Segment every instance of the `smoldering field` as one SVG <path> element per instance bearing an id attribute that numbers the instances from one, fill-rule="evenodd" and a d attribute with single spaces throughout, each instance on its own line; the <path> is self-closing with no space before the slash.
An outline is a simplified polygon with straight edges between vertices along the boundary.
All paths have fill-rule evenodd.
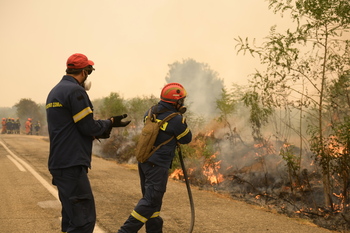
<path id="1" fill-rule="evenodd" d="M 346 214 L 350 207 L 344 204 L 341 189 L 342 185 L 337 183 L 339 179 L 334 176 L 333 185 L 333 206 L 325 206 L 321 170 L 315 163 L 310 150 L 298 148 L 299 137 L 288 130 L 282 134 L 286 137 L 284 139 L 275 133 L 275 126 L 267 125 L 262 128 L 264 139 L 260 141 L 253 140 L 249 120 L 249 111 L 242 107 L 229 117 L 227 122 L 221 122 L 217 120 L 218 112 L 203 112 L 199 115 L 191 112 L 191 105 L 189 109 L 187 122 L 193 133 L 193 139 L 191 144 L 181 146 L 190 183 L 203 189 L 228 195 L 235 199 L 258 205 L 270 211 L 275 211 L 293 217 L 298 217 L 307 219 L 322 227 L 343 232 L 350 229 L 350 219 Z M 120 163 L 136 163 L 133 153 L 138 135 L 142 129 L 142 125 L 131 125 L 130 127 L 119 129 L 114 129 L 110 139 L 95 143 L 94 153 L 107 159 L 115 160 Z M 177 155 L 170 171 L 170 178 L 183 182 L 183 175 Z"/>
<path id="2" fill-rule="evenodd" d="M 167 82 L 178 82 L 184 85 L 188 93 L 185 103 L 188 109 L 184 115 L 194 137 L 190 144 L 181 146 L 186 168 L 190 183 L 203 189 L 225 194 L 235 199 L 258 205 L 271 211 L 276 211 L 292 217 L 306 218 L 320 226 L 333 230 L 346 231 L 350 230 L 350 219 L 347 214 L 349 212 L 348 197 L 349 182 L 341 178 L 341 174 L 333 173 L 332 181 L 332 204 L 327 206 L 325 200 L 322 171 L 311 151 L 306 131 L 308 122 L 301 121 L 299 112 L 279 110 L 275 110 L 266 123 L 262 123 L 258 129 L 261 134 L 257 139 L 256 129 L 250 123 L 251 110 L 243 104 L 242 99 L 245 88 L 233 85 L 231 90 L 227 90 L 225 97 L 223 89 L 223 83 L 211 69 L 190 59 L 182 63 L 173 63 L 166 78 Z M 119 163 L 136 163 L 134 152 L 137 140 L 143 126 L 142 121 L 143 113 L 136 117 L 130 112 L 131 123 L 128 127 L 114 129 L 110 139 L 99 142 L 95 142 L 94 153 L 102 157 L 115 160 Z M 175 156 L 170 173 L 170 178 L 183 182 L 183 175 L 178 156 Z M 226 111 L 227 107 L 233 107 L 234 111 Z M 224 108 L 218 107 L 220 100 Z"/>

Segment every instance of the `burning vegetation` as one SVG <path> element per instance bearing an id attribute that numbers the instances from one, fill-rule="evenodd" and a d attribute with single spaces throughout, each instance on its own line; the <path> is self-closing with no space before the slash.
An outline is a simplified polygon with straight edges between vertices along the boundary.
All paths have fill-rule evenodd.
<path id="1" fill-rule="evenodd" d="M 322 177 L 318 167 L 313 161 L 310 153 L 302 162 L 298 156 L 299 149 L 289 143 L 268 140 L 258 143 L 243 143 L 240 139 L 233 142 L 228 137 L 216 138 L 212 131 L 205 134 L 198 134 L 189 146 L 191 149 L 184 153 L 188 175 L 191 184 L 207 190 L 228 194 L 234 199 L 241 200 L 267 208 L 276 210 L 291 217 L 307 218 L 316 224 L 325 228 L 342 231 L 349 229 L 350 219 L 348 215 L 350 207 L 348 201 L 348 193 L 342 190 L 349 188 L 349 182 L 342 184 L 341 174 L 333 174 L 332 179 L 333 185 L 332 206 L 325 206 Z M 178 168 L 172 171 L 170 178 L 177 180 L 184 180 L 182 169 Z M 188 153 L 196 154 L 196 157 L 185 156 Z"/>
<path id="2" fill-rule="evenodd" d="M 306 218 L 323 227 L 333 230 L 346 231 L 350 230 L 349 204 L 350 172 L 350 71 L 348 62 L 341 62 L 338 55 L 320 56 L 317 50 L 304 54 L 298 54 L 301 50 L 293 48 L 294 42 L 299 45 L 298 40 L 305 38 L 311 34 L 295 37 L 299 33 L 290 33 L 277 42 L 272 39 L 279 38 L 273 30 L 269 41 L 263 47 L 251 48 L 247 40 L 238 39 L 237 47 L 240 52 L 255 52 L 266 66 L 266 70 L 254 73 L 248 87 L 233 86 L 231 91 L 227 90 L 213 72 L 207 67 L 190 60 L 173 64 L 166 78 L 166 82 L 181 82 L 189 93 L 186 103 L 188 110 L 185 115 L 193 136 L 192 143 L 181 146 L 190 183 L 203 189 L 229 194 L 233 198 L 260 205 L 268 209 L 274 209 L 289 216 Z M 111 95 L 102 105 L 100 114 L 106 117 L 126 112 L 130 114 L 132 122 L 126 129 L 114 129 L 111 138 L 101 143 L 102 147 L 95 147 L 95 153 L 107 158 L 114 159 L 121 163 L 135 163 L 134 151 L 138 136 L 142 127 L 142 117 L 148 108 L 157 102 L 158 98 L 137 98 L 126 101 L 115 95 Z M 170 178 L 183 181 L 183 175 L 177 155 L 173 162 Z M 348 58 L 350 43 L 346 41 L 344 57 Z M 318 46 L 333 46 L 324 44 L 322 38 Z M 118 108 L 119 113 L 110 110 Z"/>
<path id="3" fill-rule="evenodd" d="M 286 142 L 268 139 L 249 143 L 243 140 L 236 131 L 232 134 L 221 124 L 215 124 L 214 129 L 210 129 L 205 132 L 197 133 L 190 144 L 182 145 L 182 149 L 190 184 L 206 190 L 227 194 L 234 199 L 241 200 L 293 217 L 306 218 L 322 227 L 334 230 L 345 230 L 349 229 L 350 220 L 348 216 L 349 207 L 348 198 L 348 193 L 344 192 L 344 188 L 348 189 L 349 182 L 343 180 L 344 174 L 336 173 L 332 174 L 332 205 L 327 207 L 324 203 L 324 193 L 322 177 L 322 173 L 313 158 L 311 152 L 300 157 L 300 148 Z M 116 160 L 120 163 L 136 163 L 133 153 L 138 132 L 136 126 L 129 129 L 120 129 L 108 140 L 97 143 L 103 146 L 97 154 L 104 154 L 104 157 Z M 169 178 L 180 181 L 185 181 L 178 157 L 175 156 Z M 336 159 L 341 157 L 341 149 L 336 149 L 334 143 L 328 149 Z"/>
<path id="4" fill-rule="evenodd" d="M 305 132 L 306 119 L 298 119 L 296 123 L 291 121 L 285 122 L 285 115 L 275 109 L 267 109 L 255 102 L 259 99 L 256 93 L 251 94 L 248 98 L 250 105 L 246 106 L 239 102 L 234 104 L 227 99 L 228 95 L 223 92 L 222 101 L 217 103 L 220 111 L 215 113 L 215 117 L 203 119 L 190 111 L 186 112 L 187 122 L 193 134 L 193 141 L 187 145 L 182 145 L 182 151 L 190 184 L 206 190 L 228 194 L 233 198 L 274 210 L 292 217 L 306 218 L 318 225 L 332 230 L 345 231 L 350 229 L 349 204 L 350 164 L 349 147 L 350 117 L 347 121 L 328 123 L 322 132 L 315 125 L 309 124 L 309 132 Z M 94 154 L 123 163 L 136 163 L 134 152 L 137 140 L 142 128 L 142 116 L 154 99 L 131 101 L 127 103 L 138 105 L 125 107 L 125 112 L 134 112 L 129 127 L 113 129 L 111 136 L 108 140 L 95 141 Z M 175 156 L 170 173 L 170 178 L 176 180 L 183 181 L 184 177 L 178 157 Z M 233 107 L 240 110 L 231 111 Z M 333 115 L 334 120 L 340 120 Z M 274 118 L 279 115 L 278 121 Z M 269 118 L 271 123 L 267 124 Z M 319 132 L 323 133 L 321 138 Z M 287 109 L 288 114 L 292 113 Z"/>

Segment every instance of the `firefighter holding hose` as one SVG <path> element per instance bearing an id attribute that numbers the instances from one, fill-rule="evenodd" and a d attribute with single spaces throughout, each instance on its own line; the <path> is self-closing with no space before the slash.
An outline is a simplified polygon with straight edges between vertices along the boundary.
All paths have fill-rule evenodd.
<path id="1" fill-rule="evenodd" d="M 168 178 L 168 171 L 171 166 L 175 153 L 177 143 L 184 144 L 188 144 L 192 139 L 192 135 L 182 114 L 187 110 L 184 106 L 184 101 L 187 95 L 186 91 L 182 85 L 178 83 L 169 83 L 163 87 L 158 104 L 150 109 L 157 117 L 157 120 L 161 120 L 175 112 L 181 113 L 163 124 L 160 129 L 154 145 L 155 147 L 175 136 L 171 141 L 163 145 L 157 150 L 143 163 L 139 162 L 138 166 L 142 195 L 142 197 L 124 224 L 117 233 L 136 233 L 145 224 L 147 233 L 162 233 L 163 221 L 160 215 L 163 197 L 166 190 Z M 148 117 L 148 110 L 144 116 Z"/>

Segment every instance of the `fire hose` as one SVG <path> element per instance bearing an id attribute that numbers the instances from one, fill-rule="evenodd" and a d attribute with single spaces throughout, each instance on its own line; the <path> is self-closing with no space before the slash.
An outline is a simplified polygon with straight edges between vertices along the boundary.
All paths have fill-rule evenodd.
<path id="1" fill-rule="evenodd" d="M 187 173 L 184 163 L 182 153 L 180 144 L 178 144 L 177 147 L 179 157 L 181 165 L 183 172 L 186 185 L 189 199 L 191 210 L 191 222 L 190 227 L 188 231 L 190 233 L 192 233 L 194 227 L 195 219 L 195 212 L 193 199 L 191 190 Z"/>

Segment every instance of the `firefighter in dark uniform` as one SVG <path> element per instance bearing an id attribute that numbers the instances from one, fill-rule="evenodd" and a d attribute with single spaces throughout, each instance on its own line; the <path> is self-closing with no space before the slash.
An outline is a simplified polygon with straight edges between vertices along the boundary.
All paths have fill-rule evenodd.
<path id="1" fill-rule="evenodd" d="M 138 163 L 138 167 L 142 194 L 142 197 L 124 224 L 117 233 L 136 233 L 145 224 L 147 233 L 162 233 L 163 221 L 160 216 L 160 212 L 162 204 L 162 200 L 166 189 L 168 178 L 168 172 L 175 154 L 177 143 L 184 144 L 191 142 L 192 138 L 192 134 L 187 125 L 185 119 L 182 115 L 178 115 L 165 123 L 161 127 L 155 143 L 155 147 L 173 136 L 176 136 L 170 142 L 162 146 L 143 163 Z M 160 101 L 154 110 L 157 115 L 157 119 L 161 120 L 173 112 L 179 112 L 184 113 L 186 109 L 184 106 L 184 100 L 187 94 L 183 86 L 177 83 L 169 83 L 161 91 Z M 148 110 L 144 116 L 145 118 L 148 114 Z"/>
<path id="2" fill-rule="evenodd" d="M 85 55 L 78 53 L 68 57 L 66 73 L 61 80 L 50 92 L 47 98 L 46 107 L 47 118 L 50 143 L 50 150 L 48 162 L 48 167 L 52 177 L 52 183 L 57 186 L 59 196 L 62 206 L 62 217 L 61 228 L 62 232 L 77 233 L 92 233 L 96 222 L 96 215 L 94 199 L 87 173 L 91 165 L 92 143 L 95 138 L 108 138 L 110 134 L 112 127 L 124 127 L 130 123 L 130 121 L 120 121 L 127 115 L 112 117 L 107 120 L 94 120 L 93 111 L 93 107 L 84 87 L 84 83 L 93 70 L 94 63 L 88 59 Z"/>
<path id="3" fill-rule="evenodd" d="M 12 118 L 8 118 L 6 122 L 7 133 L 10 134 L 14 133 L 13 132 L 13 125 Z"/>
<path id="4" fill-rule="evenodd" d="M 20 134 L 20 128 L 21 124 L 19 118 L 17 118 L 15 124 L 15 132 L 16 134 Z"/>

